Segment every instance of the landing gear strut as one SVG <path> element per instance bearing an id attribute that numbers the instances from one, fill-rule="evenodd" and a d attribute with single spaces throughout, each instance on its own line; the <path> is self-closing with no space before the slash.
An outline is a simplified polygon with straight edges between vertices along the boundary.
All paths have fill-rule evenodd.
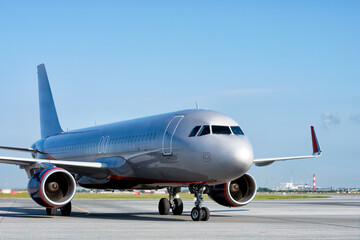
<path id="1" fill-rule="evenodd" d="M 191 193 L 194 193 L 195 199 L 196 197 L 195 206 L 191 212 L 191 217 L 193 221 L 208 221 L 208 220 L 210 216 L 210 212 L 208 208 L 206 207 L 202 207 L 203 198 L 202 197 L 203 192 L 204 194 L 205 187 L 202 185 L 193 185 L 189 187 Z"/>
<path id="2" fill-rule="evenodd" d="M 183 203 L 181 199 L 177 198 L 175 198 L 175 196 L 179 191 L 180 193 L 180 187 L 172 188 L 173 187 L 169 187 L 167 188 L 169 195 L 169 199 L 165 198 L 160 199 L 158 207 L 160 215 L 167 215 L 171 209 L 174 215 L 181 215 L 183 211 Z"/>

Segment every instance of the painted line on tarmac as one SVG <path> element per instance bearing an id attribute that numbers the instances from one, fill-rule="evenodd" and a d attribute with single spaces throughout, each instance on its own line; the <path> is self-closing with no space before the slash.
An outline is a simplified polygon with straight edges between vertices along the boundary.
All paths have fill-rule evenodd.
<path id="1" fill-rule="evenodd" d="M 74 205 L 71 205 L 77 209 L 87 213 L 87 214 L 91 214 L 91 212 L 87 210 L 81 208 Z"/>

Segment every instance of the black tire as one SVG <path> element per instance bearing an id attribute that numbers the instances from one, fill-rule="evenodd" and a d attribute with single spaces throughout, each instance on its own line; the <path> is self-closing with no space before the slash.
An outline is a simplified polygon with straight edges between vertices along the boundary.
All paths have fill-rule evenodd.
<path id="1" fill-rule="evenodd" d="M 60 209 L 62 216 L 70 216 L 72 209 L 71 202 L 69 202 L 69 203 L 64 206 L 65 207 L 60 208 Z"/>
<path id="2" fill-rule="evenodd" d="M 210 212 L 208 208 L 207 207 L 203 207 L 201 208 L 202 216 L 201 221 L 208 221 L 210 216 Z"/>
<path id="3" fill-rule="evenodd" d="M 191 217 L 193 221 L 200 221 L 202 218 L 203 213 L 199 207 L 194 207 L 191 212 Z"/>
<path id="4" fill-rule="evenodd" d="M 159 203 L 158 208 L 160 215 L 168 215 L 168 214 L 170 210 L 170 203 L 168 199 L 164 198 L 163 198 L 161 199 L 160 199 Z"/>
<path id="5" fill-rule="evenodd" d="M 56 215 L 57 209 L 55 208 L 47 207 L 46 210 L 47 215 L 52 216 Z"/>
<path id="6" fill-rule="evenodd" d="M 183 211 L 183 203 L 181 199 L 180 198 L 176 198 L 175 200 L 174 198 L 174 208 L 172 210 L 173 214 L 176 215 L 182 215 Z"/>

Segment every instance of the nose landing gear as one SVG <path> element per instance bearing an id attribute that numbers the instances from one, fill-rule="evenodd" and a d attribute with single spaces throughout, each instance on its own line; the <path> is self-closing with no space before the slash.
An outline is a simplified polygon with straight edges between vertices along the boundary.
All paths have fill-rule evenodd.
<path id="1" fill-rule="evenodd" d="M 208 221 L 210 216 L 210 212 L 208 208 L 206 207 L 202 207 L 203 198 L 202 197 L 203 192 L 204 194 L 205 187 L 202 185 L 193 185 L 189 187 L 191 193 L 194 193 L 195 198 L 196 197 L 195 206 L 192 210 L 191 213 L 191 217 L 193 221 Z"/>

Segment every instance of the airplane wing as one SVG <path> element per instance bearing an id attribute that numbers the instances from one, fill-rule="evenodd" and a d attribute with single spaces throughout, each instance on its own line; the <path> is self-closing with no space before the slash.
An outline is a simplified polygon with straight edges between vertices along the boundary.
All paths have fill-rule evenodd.
<path id="1" fill-rule="evenodd" d="M 89 162 L 69 161 L 56 160 L 38 159 L 24 158 L 8 157 L 0 156 L 0 163 L 4 163 L 17 165 L 24 166 L 29 166 L 33 164 L 40 163 L 44 163 L 51 164 L 57 166 L 71 166 L 76 167 L 99 168 L 103 168 L 108 166 L 104 163 L 96 162 Z"/>
<path id="2" fill-rule="evenodd" d="M 40 168 L 37 166 L 54 166 L 63 168 L 73 173 L 89 176 L 97 178 L 102 178 L 108 176 L 108 164 L 101 162 L 88 162 L 72 161 L 56 160 L 40 159 L 24 158 L 8 157 L 0 156 L 0 163 L 10 164 L 17 165 L 24 167 L 29 167 L 34 166 L 34 168 Z"/>
<path id="3" fill-rule="evenodd" d="M 25 152 L 34 153 L 40 152 L 41 154 L 41 152 L 35 149 L 30 148 L 26 148 L 12 147 L 4 146 L 0 146 L 0 149 L 8 150 L 17 151 Z"/>
<path id="4" fill-rule="evenodd" d="M 314 158 L 320 156 L 322 152 L 316 136 L 315 131 L 313 126 L 311 126 L 311 135 L 312 139 L 313 153 L 312 155 L 302 156 L 285 157 L 275 158 L 268 158 L 258 159 L 254 159 L 253 164 L 254 162 L 256 166 L 266 166 L 271 164 L 276 161 L 280 161 L 293 160 L 301 159 Z"/>

